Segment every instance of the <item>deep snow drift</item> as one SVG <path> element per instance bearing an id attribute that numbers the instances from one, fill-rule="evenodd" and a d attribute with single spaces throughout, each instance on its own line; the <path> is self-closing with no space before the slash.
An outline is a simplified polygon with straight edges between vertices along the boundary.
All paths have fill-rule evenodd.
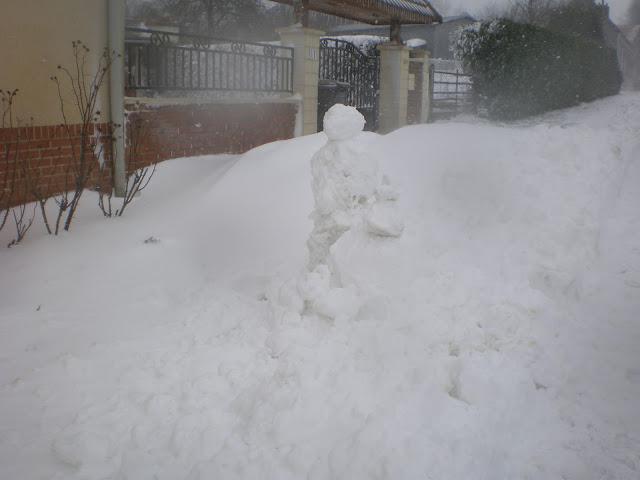
<path id="1" fill-rule="evenodd" d="M 631 480 L 640 477 L 640 173 L 640 96 L 627 94 L 516 125 L 503 126 L 473 121 L 408 127 L 383 137 L 362 133 L 361 144 L 398 191 L 397 209 L 405 225 L 401 236 L 388 237 L 349 227 L 330 249 L 330 265 L 344 287 L 358 294 L 358 309 L 329 316 L 301 309 L 300 282 L 308 268 L 306 243 L 313 228 L 311 158 L 326 142 L 324 134 L 263 146 L 243 156 L 184 159 L 162 164 L 147 194 L 122 219 L 102 220 L 88 196 L 74 233 L 56 239 L 32 233 L 25 244 L 0 253 L 0 479 L 430 479 L 434 480 L 501 479 Z"/>

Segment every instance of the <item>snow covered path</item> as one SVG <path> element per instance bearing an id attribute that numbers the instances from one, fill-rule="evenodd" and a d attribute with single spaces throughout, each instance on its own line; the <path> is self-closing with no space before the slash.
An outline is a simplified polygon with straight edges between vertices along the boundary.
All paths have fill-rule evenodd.
<path id="1" fill-rule="evenodd" d="M 366 136 L 370 151 L 399 189 L 406 230 L 400 239 L 371 239 L 354 230 L 345 234 L 331 252 L 342 279 L 357 288 L 364 302 L 356 316 L 335 320 L 297 313 L 291 306 L 300 301 L 295 284 L 306 262 L 305 243 L 311 229 L 310 157 L 326 142 L 322 134 L 263 146 L 243 156 L 185 159 L 162 164 L 151 188 L 123 219 L 104 220 L 87 196 L 75 232 L 57 239 L 32 234 L 22 246 L 0 252 L 0 479 L 373 479 L 490 480 L 499 479 L 634 480 L 640 477 L 640 147 L 640 95 L 626 94 L 516 125 L 464 122 L 409 127 L 383 137 Z"/>

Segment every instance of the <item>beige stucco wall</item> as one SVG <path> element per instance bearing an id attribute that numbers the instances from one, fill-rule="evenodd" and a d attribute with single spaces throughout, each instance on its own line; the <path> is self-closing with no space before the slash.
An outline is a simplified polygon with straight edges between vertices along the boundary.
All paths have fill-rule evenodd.
<path id="1" fill-rule="evenodd" d="M 93 74 L 99 56 L 107 45 L 107 0 L 1 0 L 0 15 L 0 90 L 20 89 L 16 104 L 16 115 L 26 122 L 32 117 L 35 125 L 57 124 L 61 122 L 60 110 L 55 85 L 49 78 L 56 73 L 57 64 L 71 66 L 73 61 L 71 41 L 80 40 L 91 49 L 90 60 L 87 71 Z M 104 112 L 101 121 L 108 121 L 108 77 L 101 94 L 100 109 Z M 72 100 L 68 98 L 69 114 L 73 111 Z M 71 115 L 70 122 L 77 122 L 77 116 Z"/>

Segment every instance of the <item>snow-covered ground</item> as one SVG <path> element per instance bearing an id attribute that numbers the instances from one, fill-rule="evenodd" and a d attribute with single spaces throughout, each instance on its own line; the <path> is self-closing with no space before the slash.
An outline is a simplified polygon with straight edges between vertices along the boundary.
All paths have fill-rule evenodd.
<path id="1" fill-rule="evenodd" d="M 513 125 L 498 125 L 472 120 L 408 127 L 385 136 L 362 133 L 362 144 L 397 189 L 404 231 L 400 237 L 376 237 L 354 228 L 343 234 L 331 250 L 332 268 L 360 299 L 358 312 L 326 318 L 309 309 L 299 315 L 299 284 L 307 265 L 306 242 L 313 227 L 310 157 L 327 142 L 323 134 L 267 145 L 239 157 L 225 156 L 175 160 L 161 165 L 149 189 L 122 219 L 103 219 L 88 195 L 73 233 L 50 239 L 36 226 L 22 246 L 0 250 L 0 479 L 170 479 L 420 479 L 441 480 L 498 479 L 631 480 L 640 478 L 640 94 L 627 94 Z"/>

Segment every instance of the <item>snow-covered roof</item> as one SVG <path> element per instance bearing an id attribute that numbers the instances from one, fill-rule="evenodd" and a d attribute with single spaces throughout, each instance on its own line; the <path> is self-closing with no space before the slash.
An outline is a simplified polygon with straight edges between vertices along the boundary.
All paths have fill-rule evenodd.
<path id="1" fill-rule="evenodd" d="M 372 31 L 378 27 L 366 24 L 354 24 L 339 25 L 331 28 L 330 31 L 334 33 L 346 32 L 353 33 Z M 467 12 L 456 16 L 443 17 L 442 21 L 438 24 L 422 26 L 419 28 L 437 28 L 441 25 L 446 25 L 447 23 L 451 23 L 461 21 L 475 22 L 477 20 Z M 380 27 L 380 31 L 386 31 L 386 28 Z"/>
<path id="2" fill-rule="evenodd" d="M 308 9 L 355 20 L 364 23 L 385 25 L 394 22 L 409 24 L 415 23 L 420 24 L 442 22 L 442 17 L 428 0 L 342 0 L 338 2 L 331 0 L 308 0 L 307 7 Z M 272 0 L 277 2 L 291 5 L 295 3 L 294 0 Z"/>
<path id="3" fill-rule="evenodd" d="M 448 23 L 457 21 L 464 20 L 476 21 L 476 19 L 468 13 L 465 12 L 458 15 L 443 17 L 442 23 Z"/>

